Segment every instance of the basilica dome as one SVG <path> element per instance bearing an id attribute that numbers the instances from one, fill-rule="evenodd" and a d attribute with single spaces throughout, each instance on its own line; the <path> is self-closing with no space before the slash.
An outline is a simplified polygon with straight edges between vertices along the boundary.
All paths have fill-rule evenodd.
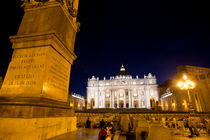
<path id="1" fill-rule="evenodd" d="M 124 77 L 122 76 L 128 77 L 132 76 L 126 71 L 125 70 L 124 66 L 122 65 L 120 69 L 120 73 L 119 71 L 116 76 L 119 77 Z"/>

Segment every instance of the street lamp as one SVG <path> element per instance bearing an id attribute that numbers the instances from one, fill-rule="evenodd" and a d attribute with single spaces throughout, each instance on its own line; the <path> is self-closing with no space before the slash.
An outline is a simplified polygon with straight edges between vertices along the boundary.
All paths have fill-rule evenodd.
<path id="1" fill-rule="evenodd" d="M 183 90 L 187 90 L 188 97 L 189 101 L 188 106 L 189 111 L 193 111 L 195 109 L 193 107 L 191 98 L 190 93 L 190 89 L 193 89 L 195 87 L 195 83 L 194 82 L 189 80 L 185 74 L 183 77 L 184 80 L 178 82 L 178 84 L 177 84 L 180 89 Z"/>

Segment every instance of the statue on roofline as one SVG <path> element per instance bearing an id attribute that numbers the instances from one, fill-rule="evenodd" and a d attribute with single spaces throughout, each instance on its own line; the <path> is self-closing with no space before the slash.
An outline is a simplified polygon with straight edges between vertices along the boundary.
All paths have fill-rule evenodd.
<path id="1" fill-rule="evenodd" d="M 79 0 L 20 0 L 24 3 L 20 6 L 23 7 L 25 7 L 29 5 L 34 7 L 35 6 L 39 6 L 43 5 L 47 2 L 60 2 L 63 6 L 64 4 L 64 6 L 69 12 L 72 17 L 77 17 L 78 9 Z"/>

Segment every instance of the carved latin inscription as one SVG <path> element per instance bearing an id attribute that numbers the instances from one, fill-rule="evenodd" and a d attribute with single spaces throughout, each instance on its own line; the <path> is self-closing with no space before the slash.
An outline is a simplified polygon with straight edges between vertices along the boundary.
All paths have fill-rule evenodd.
<path id="1" fill-rule="evenodd" d="M 70 63 L 61 55 L 51 47 L 35 47 L 37 48 L 20 49 L 16 49 L 13 54 L 3 85 L 2 84 L 1 94 L 11 94 L 11 96 L 25 96 L 27 93 L 27 96 L 39 97 L 41 96 L 47 98 L 55 99 L 57 100 L 66 101 L 68 96 L 69 79 L 70 75 Z"/>

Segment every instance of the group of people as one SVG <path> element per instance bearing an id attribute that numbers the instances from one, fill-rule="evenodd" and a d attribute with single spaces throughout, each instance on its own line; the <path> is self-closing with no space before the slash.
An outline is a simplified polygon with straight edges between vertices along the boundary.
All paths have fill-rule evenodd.
<path id="1" fill-rule="evenodd" d="M 189 129 L 190 134 L 189 137 L 198 136 L 200 135 L 198 130 L 196 129 L 201 127 L 200 126 L 200 124 L 198 127 L 198 118 L 194 117 L 190 117 L 188 116 L 182 120 L 184 120 L 184 123 L 178 124 L 180 123 L 172 122 L 170 126 L 170 124 L 166 122 L 166 124 L 165 125 L 171 128 L 185 128 Z M 99 127 L 101 128 L 99 133 L 98 136 L 98 140 L 112 140 L 116 139 L 117 136 L 118 138 L 117 132 L 119 131 L 117 131 L 114 133 L 114 127 L 112 122 L 106 122 L 102 119 L 100 122 Z M 205 120 L 204 121 L 204 127 L 207 131 L 207 132 L 210 136 L 210 123 L 209 119 Z M 86 128 L 91 128 L 91 122 L 88 117 L 88 120 L 86 122 Z M 121 121 L 124 122 L 123 125 L 121 126 L 128 126 L 124 123 L 129 121 L 126 120 L 123 120 L 121 117 Z M 118 130 L 118 128 L 116 124 L 115 123 L 116 130 Z M 113 134 L 115 134 L 116 132 L 116 135 Z M 115 139 L 114 137 L 115 135 Z M 121 129 L 122 131 L 122 128 Z"/>
<path id="2" fill-rule="evenodd" d="M 181 122 L 166 122 L 165 125 L 166 127 L 171 128 L 183 129 L 184 128 L 185 130 L 189 130 L 190 134 L 189 137 L 198 136 L 196 137 L 200 136 L 200 132 L 203 128 L 204 132 L 206 129 L 206 133 L 210 136 L 210 122 L 208 118 L 202 119 L 198 117 L 192 117 L 186 116 L 186 117 L 181 119 Z"/>
<path id="3" fill-rule="evenodd" d="M 113 140 L 114 136 L 114 127 L 112 123 L 111 122 L 107 122 L 107 123 L 102 119 L 100 122 L 100 128 L 101 128 L 98 135 L 98 140 Z M 89 116 L 86 122 L 86 128 L 91 128 L 91 122 L 89 118 Z"/>
<path id="4" fill-rule="evenodd" d="M 114 136 L 114 128 L 112 123 L 111 122 L 107 122 L 107 123 L 102 119 L 100 122 L 100 126 L 101 130 L 99 132 L 98 136 L 98 140 L 113 140 Z"/>

